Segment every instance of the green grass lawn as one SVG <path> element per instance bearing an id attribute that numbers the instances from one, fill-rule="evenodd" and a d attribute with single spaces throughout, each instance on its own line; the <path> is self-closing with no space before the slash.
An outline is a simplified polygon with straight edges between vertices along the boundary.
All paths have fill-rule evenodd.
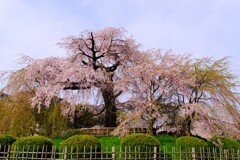
<path id="1" fill-rule="evenodd" d="M 102 137 L 97 137 L 101 143 L 104 152 L 105 151 L 111 151 L 112 146 L 116 147 L 115 148 L 115 150 L 119 150 L 120 146 L 121 137 L 115 136 L 100 136 Z M 175 146 L 176 141 L 177 137 L 169 136 L 155 136 L 160 142 L 160 146 L 163 147 L 168 147 L 166 148 L 170 149 L 174 146 Z M 61 138 L 55 138 L 51 141 L 53 141 L 55 147 L 60 148 L 60 145 L 63 139 Z"/>
<path id="2" fill-rule="evenodd" d="M 119 150 L 120 146 L 120 141 L 121 137 L 115 136 L 103 136 L 101 137 L 97 137 L 101 143 L 103 151 L 111 151 L 111 148 L 114 146 L 116 150 Z"/>
<path id="3" fill-rule="evenodd" d="M 160 146 L 171 148 L 171 147 L 175 146 L 177 137 L 171 136 L 155 136 L 155 138 L 157 138 L 159 140 L 160 144 Z"/>
<path id="4" fill-rule="evenodd" d="M 63 138 L 54 138 L 50 140 L 52 141 L 54 146 L 56 146 L 57 149 L 60 149 L 61 143 L 63 140 Z"/>

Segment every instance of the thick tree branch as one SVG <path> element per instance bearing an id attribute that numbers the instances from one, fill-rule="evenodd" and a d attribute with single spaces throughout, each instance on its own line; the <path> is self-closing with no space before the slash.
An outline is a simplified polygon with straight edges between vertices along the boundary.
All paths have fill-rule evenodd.
<path id="1" fill-rule="evenodd" d="M 106 108 L 105 106 L 104 106 L 101 111 L 95 114 L 92 115 L 94 116 L 98 116 L 104 112 Z"/>
<path id="2" fill-rule="evenodd" d="M 109 67 L 106 67 L 106 71 L 109 72 L 114 72 L 120 64 L 120 61 L 117 61 L 115 64 Z"/>
<path id="3" fill-rule="evenodd" d="M 124 91 L 119 91 L 118 93 L 113 96 L 116 98 L 122 94 L 123 92 Z"/>
<path id="4" fill-rule="evenodd" d="M 90 89 L 92 87 L 90 86 L 84 86 L 84 87 L 79 84 L 81 83 L 75 82 L 63 82 L 63 84 L 66 84 L 64 88 L 62 89 L 65 90 L 78 90 L 82 89 L 82 90 L 86 89 Z"/>

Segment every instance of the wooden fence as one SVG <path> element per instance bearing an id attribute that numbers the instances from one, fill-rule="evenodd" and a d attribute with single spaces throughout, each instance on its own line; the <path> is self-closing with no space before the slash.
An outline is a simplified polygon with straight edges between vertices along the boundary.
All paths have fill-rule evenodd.
<path id="1" fill-rule="evenodd" d="M 96 136 L 107 136 L 111 134 L 111 132 L 116 128 L 114 127 L 102 127 L 100 128 L 81 128 L 80 130 L 85 134 L 90 134 Z M 129 133 L 127 134 L 138 133 L 147 133 L 147 129 L 145 128 L 130 128 Z M 156 129 L 153 130 L 154 134 L 156 134 Z"/>
<path id="2" fill-rule="evenodd" d="M 72 147 L 70 148 L 65 148 L 59 151 L 56 147 L 50 148 L 52 149 L 46 148 L 39 149 L 39 147 L 31 147 L 27 146 L 23 147 L 16 147 L 12 148 L 9 146 L 0 146 L 0 159 L 9 160 L 240 160 L 240 149 L 232 149 L 226 150 L 228 149 L 212 148 L 201 148 L 197 149 L 193 148 L 178 148 L 174 147 L 170 148 L 164 147 L 140 148 L 141 147 L 128 148 L 130 147 L 122 148 L 117 148 L 113 147 L 98 149 L 94 147 L 86 148 L 88 147 L 79 148 L 77 149 Z"/>

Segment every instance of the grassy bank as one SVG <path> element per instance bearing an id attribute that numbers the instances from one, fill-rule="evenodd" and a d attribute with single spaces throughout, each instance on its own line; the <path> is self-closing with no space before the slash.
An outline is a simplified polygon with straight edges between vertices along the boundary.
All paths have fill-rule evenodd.
<path id="1" fill-rule="evenodd" d="M 97 137 L 101 143 L 102 147 L 104 151 L 110 151 L 112 146 L 114 146 L 116 150 L 119 150 L 120 146 L 121 137 L 115 136 L 103 136 L 101 137 Z M 177 137 L 169 136 L 154 136 L 160 141 L 160 145 L 166 147 L 170 149 L 173 145 L 174 147 L 176 142 Z M 63 139 L 61 138 L 55 138 L 52 140 L 54 144 L 57 148 L 60 148 L 60 145 Z"/>

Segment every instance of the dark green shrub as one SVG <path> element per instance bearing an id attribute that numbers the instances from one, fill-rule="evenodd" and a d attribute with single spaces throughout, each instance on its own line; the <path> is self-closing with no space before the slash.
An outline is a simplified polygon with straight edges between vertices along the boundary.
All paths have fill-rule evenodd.
<path id="1" fill-rule="evenodd" d="M 129 151 L 133 153 L 129 153 L 126 158 L 141 158 L 152 157 L 152 154 L 154 150 L 155 145 L 156 146 L 158 147 L 160 143 L 159 142 L 155 137 L 145 134 L 140 133 L 137 133 L 133 134 L 126 136 L 121 139 L 120 145 L 122 149 L 122 151 Z M 140 154 L 138 153 L 134 153 L 135 151 L 138 152 L 144 152 Z M 148 152 L 150 153 L 147 153 Z"/>
<path id="2" fill-rule="evenodd" d="M 209 140 L 205 142 L 207 142 L 207 147 L 210 148 L 214 148 L 215 147 L 212 141 Z"/>
<path id="3" fill-rule="evenodd" d="M 101 154 L 100 155 L 101 149 L 101 144 L 99 140 L 95 137 L 91 135 L 77 135 L 70 137 L 67 139 L 62 141 L 61 148 L 66 154 L 67 152 L 67 158 L 82 158 L 85 156 L 85 158 L 91 158 L 89 157 L 95 158 L 99 158 Z M 70 153 L 74 153 L 74 155 L 68 154 Z M 88 154 L 91 152 L 93 155 Z M 86 154 L 84 155 L 84 150 Z M 98 152 L 99 153 L 94 153 L 94 152 Z"/>
<path id="4" fill-rule="evenodd" d="M 207 142 L 206 142 L 203 140 L 195 137 L 187 136 L 182 136 L 184 137 L 179 137 L 176 141 L 176 145 L 177 147 L 186 148 L 199 148 L 206 147 L 208 146 Z"/>
<path id="5" fill-rule="evenodd" d="M 226 137 L 222 136 L 218 136 L 216 137 L 215 137 L 211 139 L 210 140 L 210 145 L 214 146 L 212 147 L 227 149 L 236 149 L 240 148 L 240 143 L 237 141 L 231 138 Z"/>
<path id="6" fill-rule="evenodd" d="M 51 141 L 46 137 L 40 136 L 28 136 L 30 137 L 26 137 L 18 139 L 17 141 L 12 144 L 12 148 L 13 150 L 17 150 L 19 154 L 14 155 L 17 156 L 14 158 L 23 158 L 23 159 L 27 157 L 31 157 L 38 158 L 36 157 L 46 158 L 50 156 L 51 155 L 47 155 L 47 153 L 43 154 L 40 152 L 51 152 L 52 150 L 52 145 L 53 145 Z M 26 152 L 28 151 L 29 153 L 26 153 L 22 154 L 22 152 Z M 35 153 L 30 153 L 32 152 L 34 152 Z"/>
<path id="7" fill-rule="evenodd" d="M 4 134 L 0 134 L 0 152 L 6 152 L 7 152 L 11 144 L 12 145 L 16 140 L 16 138 L 10 135 Z M 0 153 L 0 157 L 5 157 L 5 155 L 1 153 Z"/>
<path id="8" fill-rule="evenodd" d="M 16 140 L 16 138 L 10 135 L 4 134 L 0 134 L 0 144 L 1 146 L 8 145 L 12 145 Z"/>
<path id="9" fill-rule="evenodd" d="M 71 130 L 66 130 L 63 134 L 63 139 L 66 139 L 70 137 L 75 135 L 79 135 L 82 134 L 82 131 L 81 131 L 77 129 L 69 129 Z"/>
<path id="10" fill-rule="evenodd" d="M 89 109 L 92 107 L 86 104 L 85 105 L 79 104 L 80 105 L 76 105 L 75 108 L 74 114 L 73 121 L 71 124 L 72 127 L 75 128 L 90 128 L 94 126 L 100 125 L 100 126 L 104 125 L 105 119 L 104 114 L 101 114 L 97 116 Z"/>

